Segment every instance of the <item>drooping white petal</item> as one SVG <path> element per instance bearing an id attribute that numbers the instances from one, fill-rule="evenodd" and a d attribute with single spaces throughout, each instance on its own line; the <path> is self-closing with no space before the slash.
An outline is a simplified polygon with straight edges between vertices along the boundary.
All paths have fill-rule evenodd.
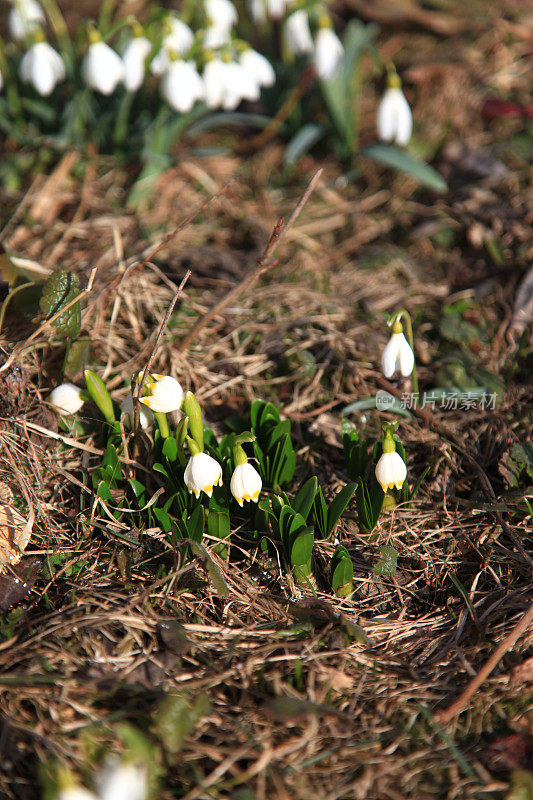
<path id="1" fill-rule="evenodd" d="M 220 29 L 229 30 L 237 24 L 238 18 L 237 10 L 231 0 L 205 0 L 204 5 L 208 22 L 208 26 L 215 26 Z"/>
<path id="2" fill-rule="evenodd" d="M 279 20 L 285 15 L 287 8 L 289 4 L 286 0 L 267 0 L 267 12 L 270 19 L 275 20 Z"/>
<path id="3" fill-rule="evenodd" d="M 100 800 L 145 800 L 148 793 L 147 774 L 145 766 L 118 762 L 111 762 L 98 774 L 96 783 Z"/>
<path id="4" fill-rule="evenodd" d="M 236 62 L 231 62 L 226 65 L 225 73 L 226 87 L 226 93 L 224 98 L 223 107 L 227 110 L 231 110 L 237 107 L 242 100 L 257 101 L 260 95 L 260 90 L 257 83 L 249 72 L 242 67 L 240 63 Z"/>
<path id="5" fill-rule="evenodd" d="M 130 430 L 133 426 L 134 416 L 133 403 L 133 399 L 130 393 L 121 403 L 120 406 L 121 414 L 120 418 L 125 428 Z M 143 404 L 140 407 L 139 421 L 142 429 L 147 429 L 153 426 L 154 420 L 153 414 L 149 407 Z"/>
<path id="6" fill-rule="evenodd" d="M 262 481 L 260 475 L 250 463 L 245 463 L 235 467 L 230 484 L 230 491 L 241 507 L 244 501 L 250 501 L 257 502 L 262 486 Z"/>
<path id="7" fill-rule="evenodd" d="M 383 453 L 376 465 L 375 470 L 376 478 L 380 484 L 384 492 L 395 486 L 397 489 L 401 489 L 407 475 L 407 469 L 404 461 L 398 453 L 396 451 L 389 453 Z"/>
<path id="8" fill-rule="evenodd" d="M 384 375 L 388 378 L 392 377 L 396 370 L 400 369 L 402 376 L 407 377 L 412 373 L 414 365 L 414 355 L 412 350 L 403 333 L 393 333 L 382 354 L 382 367 Z"/>
<path id="9" fill-rule="evenodd" d="M 212 109 L 218 108 L 222 106 L 226 92 L 225 63 L 220 59 L 215 57 L 206 63 L 202 75 L 205 93 L 205 101 L 208 107 Z"/>
<path id="10" fill-rule="evenodd" d="M 50 95 L 57 83 L 65 79 L 65 69 L 64 64 L 59 54 L 46 42 L 42 41 L 32 45 L 22 58 L 19 69 L 21 77 L 25 82 L 31 82 L 38 93 L 42 96 Z"/>
<path id="11" fill-rule="evenodd" d="M 211 498 L 214 485 L 222 485 L 222 469 L 216 460 L 204 452 L 191 456 L 184 472 L 184 481 L 189 491 L 198 497 L 202 490 Z"/>
<path id="12" fill-rule="evenodd" d="M 309 20 L 307 12 L 303 8 L 290 14 L 287 18 L 284 24 L 284 34 L 288 48 L 294 56 L 309 54 L 313 53 L 314 49 L 314 45 L 309 25 Z"/>
<path id="13" fill-rule="evenodd" d="M 47 401 L 60 413 L 73 414 L 80 410 L 83 405 L 84 401 L 81 397 L 82 390 L 70 382 L 66 382 L 56 387 L 50 394 Z"/>
<path id="14" fill-rule="evenodd" d="M 131 39 L 126 46 L 123 53 L 122 58 L 124 66 L 124 84 L 128 92 L 136 92 L 140 87 L 144 79 L 146 66 L 146 60 L 152 48 L 151 42 L 145 36 L 136 36 Z"/>
<path id="15" fill-rule="evenodd" d="M 381 140 L 390 142 L 394 141 L 401 146 L 407 145 L 411 137 L 412 129 L 412 114 L 408 103 L 400 87 L 390 87 L 385 92 L 378 107 L 377 116 L 377 129 L 378 135 Z"/>
<path id="16" fill-rule="evenodd" d="M 182 405 L 184 394 L 183 390 L 179 382 L 171 376 L 159 375 L 152 375 L 153 380 L 148 379 L 145 384 L 146 396 L 140 398 L 140 402 L 152 411 L 163 413 L 168 413 L 178 410 Z"/>
<path id="17" fill-rule="evenodd" d="M 161 92 L 163 96 L 174 110 L 183 113 L 190 111 L 196 102 L 204 98 L 204 85 L 196 69 L 194 62 L 187 62 L 180 60 L 173 60 L 161 80 Z"/>
<path id="18" fill-rule="evenodd" d="M 155 75 L 163 75 L 170 65 L 171 59 L 169 53 L 171 52 L 175 53 L 179 56 L 183 56 L 188 53 L 194 41 L 194 35 L 191 29 L 181 20 L 177 17 L 170 15 L 165 19 L 164 24 L 165 28 L 168 32 L 164 37 L 159 51 L 152 60 L 150 67 L 151 72 Z"/>
<path id="19" fill-rule="evenodd" d="M 314 62 L 315 67 L 318 77 L 322 80 L 327 80 L 331 78 L 340 66 L 344 53 L 343 45 L 335 33 L 331 28 L 320 28 L 317 34 L 315 45 Z"/>
<path id="20" fill-rule="evenodd" d="M 206 28 L 204 33 L 203 46 L 209 50 L 216 50 L 230 43 L 231 39 L 231 34 L 229 29 L 215 25 L 211 25 Z"/>
<path id="21" fill-rule="evenodd" d="M 124 74 L 124 66 L 122 61 L 118 54 L 103 41 L 99 41 L 90 43 L 82 63 L 82 73 L 85 83 L 90 87 L 105 95 L 111 95 L 122 79 Z"/>
<path id="22" fill-rule="evenodd" d="M 251 74 L 253 78 L 259 86 L 272 86 L 275 82 L 275 73 L 273 68 L 269 61 L 261 54 L 251 48 L 248 48 L 241 53 L 239 58 L 239 62 L 244 69 Z"/>
<path id="23" fill-rule="evenodd" d="M 16 0 L 8 16 L 8 29 L 12 38 L 18 41 L 22 41 L 35 32 L 41 26 L 46 25 L 46 19 L 42 8 L 36 0 Z"/>

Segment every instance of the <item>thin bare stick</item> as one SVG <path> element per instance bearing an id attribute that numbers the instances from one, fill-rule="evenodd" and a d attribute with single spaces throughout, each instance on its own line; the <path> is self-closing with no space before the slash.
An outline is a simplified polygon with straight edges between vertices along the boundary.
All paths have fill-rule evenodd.
<path id="1" fill-rule="evenodd" d="M 274 264 L 272 256 L 274 252 L 284 239 L 288 231 L 296 220 L 319 180 L 323 170 L 319 169 L 312 178 L 305 191 L 296 205 L 287 222 L 283 224 L 283 218 L 279 218 L 275 225 L 266 248 L 254 267 L 244 277 L 239 284 L 232 289 L 214 306 L 199 319 L 182 341 L 175 346 L 178 352 L 186 350 L 197 337 L 200 331 L 214 318 L 233 302 L 244 290 L 249 288 L 258 278 Z"/>
<path id="2" fill-rule="evenodd" d="M 59 317 L 84 297 L 91 292 L 95 276 L 97 271 L 97 267 L 92 269 L 87 286 L 74 298 L 66 304 L 61 306 L 56 313 L 42 323 L 36 331 L 28 337 L 24 343 L 14 348 L 11 354 L 4 364 L 0 368 L 0 373 L 6 370 L 17 356 L 25 350 L 29 344 L 33 341 L 50 325 Z"/>
<path id="3" fill-rule="evenodd" d="M 434 716 L 436 721 L 445 724 L 451 721 L 463 711 L 469 703 L 473 695 L 488 676 L 497 665 L 501 659 L 515 644 L 519 638 L 527 629 L 533 621 L 533 602 L 529 607 L 515 626 L 500 644 L 478 673 L 471 680 L 456 700 L 447 708 L 437 712 Z"/>
<path id="4" fill-rule="evenodd" d="M 191 274 L 191 270 L 188 270 L 177 289 L 168 307 L 160 327 L 153 347 L 143 372 L 142 377 L 140 382 L 134 381 L 135 384 L 132 389 L 132 393 L 134 414 L 133 432 L 137 431 L 139 425 L 140 409 L 139 397 L 141 396 L 142 390 L 154 359 L 156 351 L 163 335 L 175 305 L 181 293 Z"/>

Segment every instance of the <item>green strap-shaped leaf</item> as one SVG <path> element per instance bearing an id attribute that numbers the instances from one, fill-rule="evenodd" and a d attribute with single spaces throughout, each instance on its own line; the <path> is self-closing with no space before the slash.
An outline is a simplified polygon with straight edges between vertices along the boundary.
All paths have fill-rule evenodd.
<path id="1" fill-rule="evenodd" d="M 374 143 L 366 147 L 361 151 L 361 155 L 368 157 L 399 171 L 410 175 L 417 179 L 421 184 L 437 192 L 445 192 L 449 190 L 446 182 L 442 177 L 434 168 L 422 161 L 416 158 L 408 152 L 398 147 L 388 144 Z"/>
<path id="2" fill-rule="evenodd" d="M 326 537 L 329 538 L 337 522 L 356 491 L 357 483 L 349 483 L 339 491 L 329 506 L 327 516 Z"/>

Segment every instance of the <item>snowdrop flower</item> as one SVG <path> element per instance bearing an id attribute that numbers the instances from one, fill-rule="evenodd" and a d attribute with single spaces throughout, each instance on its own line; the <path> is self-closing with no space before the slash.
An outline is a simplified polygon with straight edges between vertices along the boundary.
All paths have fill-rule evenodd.
<path id="1" fill-rule="evenodd" d="M 393 326 L 393 333 L 382 354 L 382 366 L 383 372 L 386 378 L 391 378 L 398 368 L 404 377 L 408 377 L 413 372 L 414 364 L 414 353 L 403 333 L 403 327 L 399 319 L 396 319 Z"/>
<path id="2" fill-rule="evenodd" d="M 388 79 L 388 86 L 379 104 L 377 114 L 377 130 L 379 138 L 384 141 L 393 142 L 401 146 L 406 146 L 411 138 L 413 122 L 411 110 L 401 88 L 401 81 L 397 74 L 391 73 Z"/>
<path id="3" fill-rule="evenodd" d="M 261 24 L 265 22 L 267 18 L 274 20 L 279 20 L 284 16 L 292 0 L 249 0 L 248 5 L 249 12 L 256 24 Z"/>
<path id="4" fill-rule="evenodd" d="M 204 98 L 204 85 L 197 71 L 195 63 L 191 61 L 184 61 L 178 58 L 172 59 L 175 54 L 171 53 L 171 63 L 162 78 L 160 87 L 162 95 L 172 108 L 176 111 L 183 113 L 190 111 L 196 102 Z"/>
<path id="5" fill-rule="evenodd" d="M 122 55 L 124 70 L 124 83 L 128 92 L 136 92 L 140 87 L 144 79 L 146 60 L 152 48 L 151 42 L 145 37 L 139 34 L 134 36 L 127 44 Z"/>
<path id="6" fill-rule="evenodd" d="M 390 428 L 387 428 L 382 444 L 383 452 L 375 467 L 375 475 L 384 492 L 394 487 L 401 489 L 406 478 L 407 474 L 406 464 L 401 457 L 396 451 L 396 445 Z"/>
<path id="7" fill-rule="evenodd" d="M 203 43 L 204 47 L 208 49 L 215 50 L 220 48 L 230 43 L 231 39 L 231 33 L 230 29 L 222 28 L 215 25 L 206 28 L 204 32 Z"/>
<path id="8" fill-rule="evenodd" d="M 11 36 L 15 40 L 20 41 L 25 39 L 36 31 L 41 25 L 45 26 L 46 22 L 44 13 L 39 3 L 34 0 L 14 0 L 13 6 L 8 15 L 8 29 Z"/>
<path id="9" fill-rule="evenodd" d="M 284 34 L 288 49 L 295 56 L 314 53 L 314 45 L 309 25 L 309 18 L 307 13 L 303 8 L 290 14 L 287 18 L 284 25 Z"/>
<path id="10" fill-rule="evenodd" d="M 204 6 L 208 22 L 208 27 L 211 26 L 225 30 L 229 30 L 237 24 L 238 20 L 238 14 L 236 9 L 231 0 L 205 0 Z"/>
<path id="11" fill-rule="evenodd" d="M 222 469 L 216 460 L 204 452 L 200 452 L 190 457 L 184 473 L 184 480 L 189 492 L 194 493 L 197 498 L 202 490 L 211 498 L 213 487 L 217 485 L 222 485 Z"/>
<path id="12" fill-rule="evenodd" d="M 230 486 L 230 491 L 240 506 L 243 507 L 243 501 L 249 501 L 258 502 L 259 496 L 262 486 L 262 481 L 260 475 L 250 463 L 246 462 L 236 466 L 231 479 Z"/>
<path id="13" fill-rule="evenodd" d="M 32 83 L 36 91 L 42 96 L 47 96 L 51 94 L 57 83 L 65 79 L 65 67 L 61 57 L 44 39 L 35 42 L 24 55 L 20 63 L 19 69 L 22 80 L 28 83 Z"/>
<path id="14" fill-rule="evenodd" d="M 212 56 L 206 63 L 203 70 L 202 77 L 205 93 L 205 101 L 207 106 L 212 109 L 219 108 L 223 103 L 226 92 L 227 81 L 226 76 L 226 63 L 216 56 Z"/>
<path id="15" fill-rule="evenodd" d="M 99 800 L 145 800 L 148 791 L 146 767 L 130 763 L 121 762 L 115 760 L 110 762 L 99 774 L 96 781 Z"/>
<path id="16" fill-rule="evenodd" d="M 247 48 L 240 54 L 239 61 L 240 65 L 248 72 L 259 86 L 272 86 L 275 82 L 275 73 L 273 68 L 267 58 L 251 48 Z"/>
<path id="17" fill-rule="evenodd" d="M 82 389 L 69 382 L 66 382 L 56 387 L 49 396 L 48 401 L 54 408 L 57 412 L 65 414 L 73 414 L 80 410 L 84 403 L 82 396 Z"/>
<path id="18" fill-rule="evenodd" d="M 164 25 L 165 27 L 165 34 L 160 51 L 157 54 L 153 59 L 150 66 L 151 72 L 157 76 L 161 75 L 168 69 L 171 60 L 169 53 L 174 51 L 178 56 L 182 56 L 188 53 L 194 41 L 194 35 L 190 28 L 181 20 L 174 16 L 170 16 L 165 19 Z"/>
<path id="19" fill-rule="evenodd" d="M 145 383 L 144 389 L 148 394 L 140 398 L 140 402 L 145 405 L 153 412 L 168 413 L 178 410 L 181 406 L 184 398 L 184 393 L 182 388 L 178 381 L 170 376 L 155 374 L 151 374 Z"/>
<path id="20" fill-rule="evenodd" d="M 99 33 L 92 29 L 89 33 L 89 46 L 82 62 L 82 73 L 85 83 L 91 88 L 105 95 L 111 95 L 124 76 L 124 65 L 118 54 L 102 41 Z"/>
<path id="21" fill-rule="evenodd" d="M 225 81 L 226 79 L 223 107 L 226 110 L 232 110 L 236 108 L 242 100 L 257 101 L 260 95 L 260 89 L 253 77 L 240 63 L 234 61 L 225 64 Z"/>
<path id="22" fill-rule="evenodd" d="M 125 428 L 132 430 L 134 418 L 133 399 L 130 393 L 121 403 L 120 408 L 121 414 L 120 418 Z M 145 405 L 141 405 L 139 419 L 140 425 L 142 429 L 147 429 L 153 426 L 154 420 L 153 414 L 149 407 Z"/>
<path id="23" fill-rule="evenodd" d="M 325 81 L 331 78 L 340 66 L 344 53 L 343 45 L 331 27 L 328 26 L 319 28 L 316 38 L 314 57 L 314 63 L 317 74 L 320 79 Z"/>

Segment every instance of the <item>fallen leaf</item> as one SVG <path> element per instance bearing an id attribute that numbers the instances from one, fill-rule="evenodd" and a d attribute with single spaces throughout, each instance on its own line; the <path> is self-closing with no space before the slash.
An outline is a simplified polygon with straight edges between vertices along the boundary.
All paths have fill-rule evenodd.
<path id="1" fill-rule="evenodd" d="M 29 541 L 31 533 L 31 524 L 13 507 L 9 505 L 0 505 L 0 573 L 4 572 L 7 566 L 17 564 L 20 560 L 21 556 Z"/>

